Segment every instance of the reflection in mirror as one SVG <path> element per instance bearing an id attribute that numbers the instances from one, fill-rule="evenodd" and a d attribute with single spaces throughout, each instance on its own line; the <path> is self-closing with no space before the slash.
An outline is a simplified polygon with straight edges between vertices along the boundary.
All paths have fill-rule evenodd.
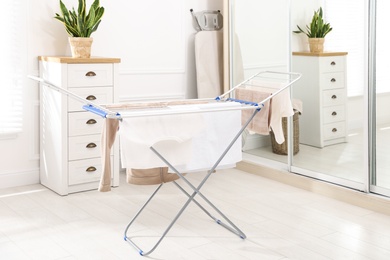
<path id="1" fill-rule="evenodd" d="M 289 162 L 288 156 L 274 152 L 271 136 L 248 135 L 243 149 L 248 158 L 262 162 L 274 162 L 291 163 L 292 171 L 313 177 L 360 189 L 366 177 L 364 173 L 366 169 L 364 148 L 366 135 L 364 128 L 364 109 L 365 61 L 364 57 L 365 31 L 360 29 L 365 27 L 365 1 L 322 1 L 325 19 L 332 25 L 333 31 L 326 37 L 325 52 L 333 53 L 333 55 L 318 56 L 308 55 L 307 40 L 291 34 L 298 24 L 305 27 L 304 22 L 312 16 L 314 10 L 319 8 L 320 0 L 309 4 L 302 1 L 293 1 L 290 7 L 290 1 L 284 0 L 273 1 L 257 0 L 231 0 L 231 7 L 231 67 L 231 85 L 233 86 L 259 71 L 269 70 L 274 71 L 291 71 L 305 74 L 293 88 L 293 99 L 302 105 L 300 115 L 294 115 L 291 121 L 292 146 L 294 154 Z M 329 70 L 319 71 L 321 64 L 332 64 L 332 60 L 337 66 L 329 65 Z M 332 86 L 324 88 L 323 83 L 327 79 Z M 290 37 L 294 37 L 294 48 L 290 48 L 291 42 Z M 349 39 L 354 39 L 354 44 L 350 43 Z M 298 52 L 292 55 L 291 49 Z M 355 32 L 350 28 L 356 28 Z M 349 8 L 353 5 L 354 9 Z"/>
<path id="2" fill-rule="evenodd" d="M 313 54 L 306 52 L 294 52 L 292 59 L 292 70 L 303 73 L 302 79 L 293 87 L 293 97 L 301 100 L 303 104 L 303 111 L 299 120 L 300 126 L 300 152 L 293 158 L 293 166 L 298 167 L 297 172 L 304 170 L 307 175 L 358 189 L 362 189 L 366 177 L 365 160 L 365 141 L 367 137 L 364 127 L 365 102 L 364 87 L 366 83 L 365 74 L 365 31 L 360 28 L 365 28 L 365 1 L 344 0 L 346 1 L 325 1 L 323 6 L 325 20 L 330 23 L 333 29 L 325 38 L 325 52 L 320 54 Z"/>
<path id="3" fill-rule="evenodd" d="M 270 71 L 289 72 L 289 59 L 290 55 L 289 48 L 290 44 L 289 19 L 289 5 L 287 0 L 276 0 L 272 1 L 262 0 L 230 0 L 231 18 L 230 44 L 231 50 L 231 86 L 234 86 L 255 74 L 261 71 Z M 287 163 L 287 156 L 273 153 L 271 148 L 272 140 L 270 135 L 258 135 L 247 132 L 244 137 L 245 143 L 243 149 L 246 154 L 254 158 L 262 159 L 266 158 Z"/>
<path id="4" fill-rule="evenodd" d="M 390 133 L 390 118 L 389 114 L 390 108 L 389 81 L 390 77 L 389 73 L 390 67 L 388 60 L 388 24 L 387 17 L 390 6 L 390 2 L 386 0 L 377 0 L 376 2 L 377 8 L 376 15 L 376 58 L 375 56 L 376 76 L 375 101 L 376 107 L 375 111 L 376 131 L 376 143 L 374 147 L 376 148 L 376 168 L 374 171 L 371 184 L 376 186 L 375 191 L 386 194 L 390 197 L 390 164 L 389 155 Z M 383 191 L 384 188 L 388 191 Z"/>

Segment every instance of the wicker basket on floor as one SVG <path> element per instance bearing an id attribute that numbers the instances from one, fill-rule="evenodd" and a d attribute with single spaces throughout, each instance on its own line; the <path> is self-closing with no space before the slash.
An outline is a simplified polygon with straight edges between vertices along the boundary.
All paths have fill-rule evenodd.
<path id="1" fill-rule="evenodd" d="M 282 144 L 278 144 L 275 139 L 275 137 L 273 131 L 270 132 L 272 147 L 272 152 L 281 155 L 287 155 L 288 149 L 287 127 L 287 118 L 283 116 L 282 121 L 282 126 L 285 140 Z M 293 118 L 293 153 L 294 155 L 298 153 L 299 151 L 299 112 L 295 111 Z"/>

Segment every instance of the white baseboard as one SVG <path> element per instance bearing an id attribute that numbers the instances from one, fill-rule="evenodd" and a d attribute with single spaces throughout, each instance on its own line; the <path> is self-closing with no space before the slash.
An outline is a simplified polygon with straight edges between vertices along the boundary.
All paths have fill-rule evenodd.
<path id="1" fill-rule="evenodd" d="M 40 182 L 39 175 L 39 169 L 23 172 L 16 172 L 4 173 L 0 174 L 0 189 L 15 187 L 21 186 L 28 185 L 36 184 Z"/>
<path id="2" fill-rule="evenodd" d="M 242 151 L 246 151 L 270 145 L 271 144 L 270 137 L 271 136 L 264 136 L 256 134 L 250 135 L 252 134 L 243 134 L 243 142 L 245 142 L 245 146 L 244 144 Z"/>

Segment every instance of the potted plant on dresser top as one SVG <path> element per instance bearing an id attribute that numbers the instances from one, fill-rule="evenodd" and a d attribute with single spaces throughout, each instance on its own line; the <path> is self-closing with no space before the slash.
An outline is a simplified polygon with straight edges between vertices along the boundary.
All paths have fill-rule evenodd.
<path id="1" fill-rule="evenodd" d="M 297 26 L 298 30 L 292 32 L 297 33 L 303 33 L 307 36 L 309 41 L 310 51 L 314 53 L 322 53 L 323 51 L 323 45 L 325 40 L 325 36 L 331 31 L 332 31 L 332 28 L 329 23 L 326 23 L 323 18 L 323 11 L 321 6 L 316 12 L 315 10 L 310 24 L 311 25 L 306 25 L 306 31 L 304 31 L 298 24 Z"/>
<path id="2" fill-rule="evenodd" d="M 71 48 L 72 53 L 72 57 L 77 58 L 89 58 L 91 54 L 91 46 L 94 39 L 90 37 L 92 33 L 96 31 L 101 21 L 101 19 L 104 13 L 104 8 L 100 6 L 99 0 L 95 0 L 90 7 L 88 13 L 86 6 L 86 0 L 78 0 L 78 6 L 77 13 L 73 6 L 69 11 L 64 3 L 60 0 L 60 4 L 61 16 L 57 12 L 54 18 L 58 20 L 63 23 L 67 32 L 69 36 L 69 41 Z"/>

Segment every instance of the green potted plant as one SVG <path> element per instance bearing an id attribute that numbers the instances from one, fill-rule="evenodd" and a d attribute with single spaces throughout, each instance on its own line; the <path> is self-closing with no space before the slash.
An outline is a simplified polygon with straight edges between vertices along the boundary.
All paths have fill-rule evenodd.
<path id="1" fill-rule="evenodd" d="M 104 7 L 101 8 L 99 0 L 95 0 L 90 7 L 88 12 L 86 6 L 86 0 L 78 0 L 78 6 L 77 13 L 73 6 L 72 9 L 68 9 L 62 1 L 60 0 L 60 6 L 61 14 L 56 13 L 54 18 L 58 20 L 64 24 L 67 34 L 68 32 L 70 45 L 71 45 L 72 57 L 79 58 L 90 58 L 91 47 L 93 39 L 90 37 L 92 33 L 96 31 L 100 25 L 101 19 L 104 13 Z"/>
<path id="2" fill-rule="evenodd" d="M 309 39 L 310 51 L 315 53 L 319 53 L 323 52 L 323 46 L 326 34 L 327 35 L 331 30 L 332 32 L 332 28 L 329 23 L 325 22 L 323 18 L 323 11 L 321 6 L 316 12 L 315 10 L 310 24 L 311 25 L 306 25 L 306 31 L 304 31 L 298 24 L 297 26 L 298 30 L 292 32 L 297 33 L 304 33 L 308 38 Z"/>

